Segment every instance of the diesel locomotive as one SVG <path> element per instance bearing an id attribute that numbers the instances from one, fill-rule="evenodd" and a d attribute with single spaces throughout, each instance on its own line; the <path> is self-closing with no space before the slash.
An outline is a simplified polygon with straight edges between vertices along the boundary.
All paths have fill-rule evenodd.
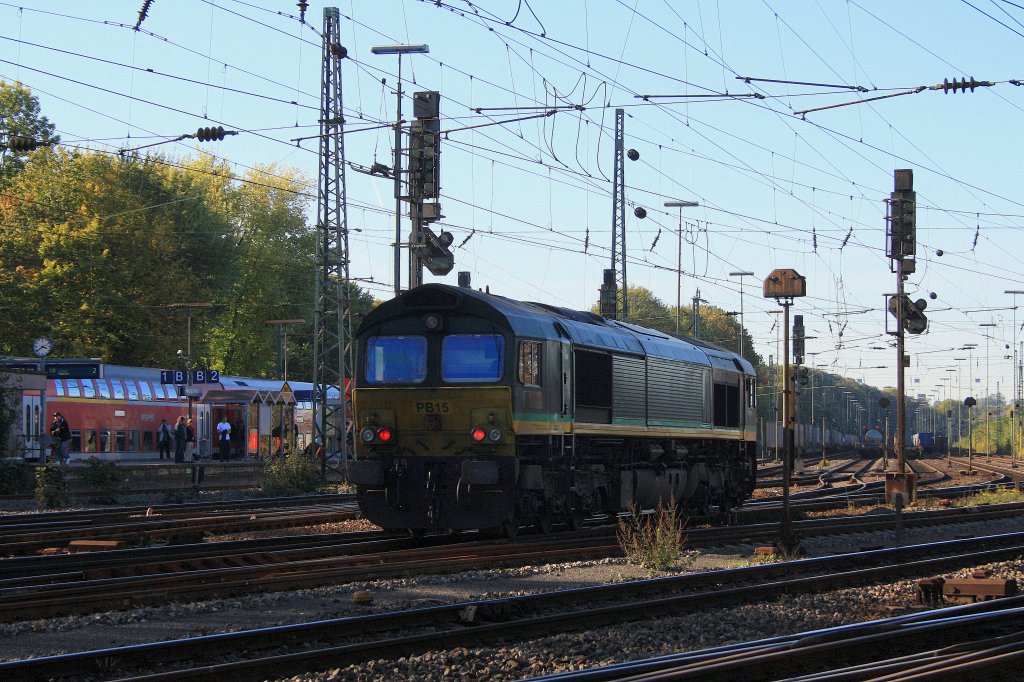
<path id="1" fill-rule="evenodd" d="M 552 305 L 517 301 L 464 287 L 427 283 L 380 305 L 367 315 L 357 331 L 352 405 L 357 456 L 349 471 L 364 517 L 384 528 L 417 531 L 449 529 L 497 529 L 511 536 L 528 524 L 546 533 L 556 521 L 578 529 L 586 516 L 675 501 L 694 513 L 739 506 L 754 490 L 756 470 L 755 369 L 738 354 L 708 343 Z"/>

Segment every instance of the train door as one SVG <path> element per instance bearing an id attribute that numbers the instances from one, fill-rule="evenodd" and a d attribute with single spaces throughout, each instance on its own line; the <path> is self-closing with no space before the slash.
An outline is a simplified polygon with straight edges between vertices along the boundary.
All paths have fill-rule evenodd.
<path id="1" fill-rule="evenodd" d="M 21 422 L 24 458 L 44 461 L 46 442 L 42 411 L 42 397 L 38 395 L 30 395 L 22 394 Z"/>

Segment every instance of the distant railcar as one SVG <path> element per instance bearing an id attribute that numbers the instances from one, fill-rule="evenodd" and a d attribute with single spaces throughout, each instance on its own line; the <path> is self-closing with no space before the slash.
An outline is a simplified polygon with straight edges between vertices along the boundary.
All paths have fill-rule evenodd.
<path id="1" fill-rule="evenodd" d="M 388 529 L 501 529 L 512 535 L 521 525 L 534 525 L 546 532 L 556 520 L 577 528 L 584 517 L 596 512 L 614 513 L 635 504 L 648 508 L 674 499 L 693 511 L 737 507 L 751 494 L 756 479 L 755 368 L 741 356 L 712 344 L 545 304 L 522 302 L 465 288 L 429 283 L 384 303 L 367 315 L 356 336 L 353 405 L 357 458 L 349 470 L 365 517 Z"/>

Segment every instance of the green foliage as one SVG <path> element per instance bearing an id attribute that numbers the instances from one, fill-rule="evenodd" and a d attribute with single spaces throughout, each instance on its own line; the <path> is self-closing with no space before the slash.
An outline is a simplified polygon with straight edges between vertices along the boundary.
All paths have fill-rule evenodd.
<path id="1" fill-rule="evenodd" d="M 262 492 L 269 496 L 285 496 L 316 492 L 322 488 L 323 483 L 316 463 L 298 454 L 291 454 L 282 459 L 278 459 L 268 463 L 263 473 L 262 484 Z"/>
<path id="2" fill-rule="evenodd" d="M 65 506 L 68 500 L 67 486 L 62 468 L 55 464 L 47 464 L 36 469 L 34 497 L 39 507 L 49 509 L 59 508 Z"/>
<path id="3" fill-rule="evenodd" d="M 681 556 L 686 542 L 683 533 L 684 521 L 676 514 L 676 505 L 674 501 L 667 507 L 660 503 L 653 516 L 643 514 L 635 503 L 631 508 L 629 515 L 619 519 L 618 540 L 620 546 L 629 560 L 651 570 L 665 570 L 677 562 Z"/>
<path id="4" fill-rule="evenodd" d="M 33 478 L 32 467 L 20 461 L 14 461 L 0 460 L 0 495 L 16 495 L 25 494 L 33 490 Z"/>
<path id="5" fill-rule="evenodd" d="M 30 90 L 19 83 L 10 84 L 0 80 L 0 129 L 7 137 L 22 136 L 29 137 L 41 143 L 59 142 L 60 137 L 55 135 L 55 127 L 46 117 L 41 115 L 38 99 L 32 95 Z M 32 152 L 19 153 L 8 150 L 0 164 L 0 189 L 8 184 L 9 180 L 24 168 L 26 156 Z"/>
<path id="6" fill-rule="evenodd" d="M 123 492 L 124 486 L 120 470 L 115 462 L 103 461 L 94 456 L 87 458 L 85 463 L 86 467 L 82 475 L 83 479 L 90 489 L 91 494 L 90 501 L 105 504 L 115 504 L 119 493 Z"/>
<path id="7" fill-rule="evenodd" d="M 20 400 L 21 393 L 13 384 L 13 374 L 0 372 L 0 457 L 16 455 L 14 452 L 5 452 L 13 433 L 17 417 L 17 405 Z M 1 476 L 0 477 L 0 487 L 4 484 Z"/>

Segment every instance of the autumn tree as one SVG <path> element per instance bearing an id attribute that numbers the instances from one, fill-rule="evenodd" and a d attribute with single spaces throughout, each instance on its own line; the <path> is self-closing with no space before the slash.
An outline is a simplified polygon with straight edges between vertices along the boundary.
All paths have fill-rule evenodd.
<path id="1" fill-rule="evenodd" d="M 59 142 L 59 136 L 55 135 L 55 128 L 41 112 L 38 100 L 29 89 L 16 82 L 12 84 L 0 80 L 0 141 L 7 143 L 14 137 L 29 137 L 43 146 Z M 0 154 L 0 188 L 5 187 L 15 175 L 23 169 L 28 152 L 18 152 L 8 148 Z"/>

